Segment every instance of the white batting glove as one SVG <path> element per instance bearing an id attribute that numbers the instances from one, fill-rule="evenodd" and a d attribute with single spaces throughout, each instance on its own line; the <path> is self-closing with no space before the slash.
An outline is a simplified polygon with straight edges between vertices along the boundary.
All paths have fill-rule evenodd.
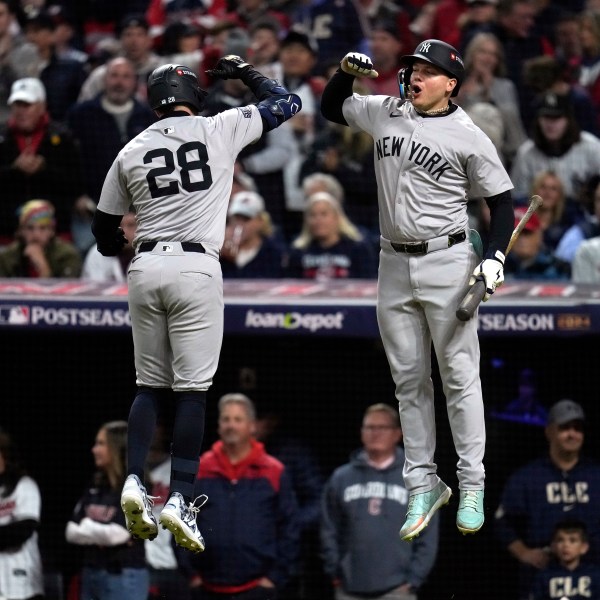
<path id="1" fill-rule="evenodd" d="M 504 256 L 500 251 L 496 251 L 495 258 L 488 259 L 484 259 L 474 270 L 469 281 L 469 285 L 473 285 L 478 278 L 483 278 L 486 286 L 486 292 L 483 298 L 484 303 L 488 300 L 498 287 L 500 287 L 504 281 L 504 274 L 503 270 L 504 264 Z"/>
<path id="2" fill-rule="evenodd" d="M 367 55 L 355 52 L 350 52 L 345 55 L 341 62 L 341 69 L 345 72 L 356 77 L 360 77 L 377 78 L 379 74 L 373 67 L 373 64 L 371 60 Z"/>

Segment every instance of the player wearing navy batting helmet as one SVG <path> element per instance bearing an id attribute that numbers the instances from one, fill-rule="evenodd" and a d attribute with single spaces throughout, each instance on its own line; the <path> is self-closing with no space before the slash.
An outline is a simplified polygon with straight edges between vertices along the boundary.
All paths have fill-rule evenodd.
<path id="1" fill-rule="evenodd" d="M 324 90 L 321 106 L 323 115 L 330 120 L 370 134 L 374 141 L 374 160 L 378 186 L 378 201 L 381 232 L 377 311 L 380 332 L 395 384 L 405 444 L 404 479 L 410 494 L 407 515 L 399 534 L 405 541 L 415 538 L 427 525 L 436 511 L 450 500 L 451 490 L 438 476 L 434 458 L 436 443 L 433 384 L 431 377 L 431 346 L 435 349 L 444 390 L 451 429 L 458 457 L 457 473 L 460 495 L 456 524 L 461 533 L 474 533 L 483 526 L 485 424 L 479 369 L 477 319 L 457 324 L 455 310 L 469 287 L 479 276 L 485 280 L 487 300 L 503 280 L 504 253 L 513 228 L 512 184 L 490 139 L 451 98 L 456 95 L 464 79 L 464 62 L 456 49 L 441 41 L 432 39 L 421 42 L 412 54 L 402 57 L 398 76 L 400 97 L 353 95 L 354 77 L 378 77 L 369 56 L 354 52 L 348 53 Z M 478 256 L 474 234 L 469 228 L 467 204 L 469 197 L 485 197 L 491 211 L 490 240 L 485 256 Z"/>
<path id="2" fill-rule="evenodd" d="M 204 541 L 195 522 L 200 500 L 192 500 L 204 430 L 206 395 L 217 368 L 223 333 L 223 289 L 219 253 L 224 241 L 226 215 L 233 182 L 234 163 L 241 150 L 295 115 L 301 108 L 301 100 L 276 82 L 262 75 L 238 56 L 226 55 L 207 74 L 216 79 L 240 79 L 256 96 L 259 102 L 206 117 L 200 116 L 207 93 L 200 86 L 197 75 L 186 65 L 168 64 L 155 69 L 148 79 L 148 101 L 160 119 L 127 144 L 118 155 L 107 174 L 92 227 L 101 254 L 115 256 L 127 241 L 118 223 L 131 204 L 136 210 L 137 228 L 133 245 L 136 252 L 128 271 L 128 299 L 134 346 L 137 392 L 129 414 L 127 455 L 128 474 L 120 500 L 130 533 L 145 540 L 156 537 L 158 528 L 144 484 L 144 469 L 158 415 L 166 410 L 166 403 L 175 402 L 169 497 L 158 519 L 172 533 L 177 544 L 196 552 L 204 550 Z"/>

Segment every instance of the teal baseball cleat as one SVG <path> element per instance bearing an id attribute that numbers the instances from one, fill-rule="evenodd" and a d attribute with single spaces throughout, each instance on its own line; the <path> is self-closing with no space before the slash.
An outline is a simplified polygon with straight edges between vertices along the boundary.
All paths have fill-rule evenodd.
<path id="1" fill-rule="evenodd" d="M 461 533 L 465 534 L 476 533 L 482 526 L 484 522 L 484 510 L 483 506 L 484 496 L 484 490 L 461 490 L 459 504 L 456 521 L 457 527 Z"/>
<path id="2" fill-rule="evenodd" d="M 419 535 L 428 524 L 436 511 L 441 507 L 448 503 L 452 493 L 450 488 L 440 480 L 438 484 L 431 490 L 427 492 L 414 494 L 410 495 L 406 518 L 405 522 L 399 534 L 404 541 L 410 541 Z"/>

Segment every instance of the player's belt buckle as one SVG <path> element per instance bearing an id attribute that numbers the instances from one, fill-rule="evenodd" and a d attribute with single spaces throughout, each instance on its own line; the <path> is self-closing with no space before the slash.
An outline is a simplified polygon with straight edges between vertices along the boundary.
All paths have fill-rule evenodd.
<path id="1" fill-rule="evenodd" d="M 404 251 L 409 254 L 423 254 L 427 253 L 428 242 L 424 241 L 426 242 L 406 243 Z"/>

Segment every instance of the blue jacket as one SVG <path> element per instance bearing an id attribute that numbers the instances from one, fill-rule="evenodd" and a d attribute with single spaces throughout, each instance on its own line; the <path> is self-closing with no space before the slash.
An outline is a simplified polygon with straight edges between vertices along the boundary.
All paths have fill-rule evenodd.
<path id="1" fill-rule="evenodd" d="M 76 104 L 67 115 L 69 128 L 79 143 L 82 156 L 83 170 L 86 193 L 95 200 L 99 199 L 105 176 L 117 155 L 124 145 L 157 120 L 154 113 L 146 106 L 135 100 L 132 111 L 126 123 L 126 134 L 122 136 L 115 118 L 102 107 L 100 94 L 96 98 Z"/>
<path id="2" fill-rule="evenodd" d="M 398 533 L 405 517 L 409 494 L 405 487 L 402 472 L 404 461 L 404 451 L 398 447 L 394 462 L 387 468 L 378 470 L 368 464 L 365 451 L 358 451 L 353 454 L 349 463 L 336 469 L 326 485 L 323 497 L 321 536 L 325 573 L 332 579 L 341 579 L 343 589 L 351 594 L 379 595 L 408 582 L 415 588 L 419 588 L 434 565 L 438 546 L 439 518 L 436 514 L 423 534 L 410 543 L 401 540 Z"/>
<path id="3" fill-rule="evenodd" d="M 570 471 L 562 472 L 547 456 L 531 462 L 515 472 L 508 480 L 503 491 L 500 504 L 495 515 L 495 533 L 505 548 L 518 538 L 531 548 L 544 548 L 550 545 L 553 529 L 556 523 L 567 518 L 584 521 L 588 531 L 590 549 L 586 558 L 597 563 L 600 556 L 600 465 L 588 459 L 582 458 Z M 521 596 L 526 598 L 537 571 L 530 566 L 519 564 L 519 587 Z"/>
<path id="4" fill-rule="evenodd" d="M 206 550 L 201 554 L 192 558 L 192 564 L 207 587 L 234 588 L 266 576 L 279 588 L 287 582 L 298 553 L 298 529 L 296 521 L 297 505 L 288 476 L 282 463 L 266 453 L 261 443 L 253 440 L 253 448 L 249 457 L 237 465 L 232 465 L 224 452 L 222 442 L 218 441 L 201 458 L 196 486 L 199 493 L 208 495 L 208 500 L 199 514 L 199 526 L 206 543 Z"/>
<path id="5" fill-rule="evenodd" d="M 575 569 L 571 571 L 554 561 L 545 569 L 537 573 L 533 584 L 531 596 L 532 600 L 558 600 L 566 597 L 570 600 L 596 599 L 600 597 L 600 567 L 583 562 Z"/>

